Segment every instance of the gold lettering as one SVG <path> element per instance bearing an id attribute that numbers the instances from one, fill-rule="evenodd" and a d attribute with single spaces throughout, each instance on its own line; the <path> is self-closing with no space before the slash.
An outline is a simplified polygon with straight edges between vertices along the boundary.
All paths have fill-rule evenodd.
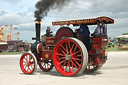
<path id="1" fill-rule="evenodd" d="M 91 19 L 90 18 L 90 22 L 93 22 L 95 20 Z"/>

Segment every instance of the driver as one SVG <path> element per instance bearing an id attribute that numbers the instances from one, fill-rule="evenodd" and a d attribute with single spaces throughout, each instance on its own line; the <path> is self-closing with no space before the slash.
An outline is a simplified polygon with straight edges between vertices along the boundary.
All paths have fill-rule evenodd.
<path id="1" fill-rule="evenodd" d="M 94 32 L 95 33 L 90 34 L 93 36 L 106 35 L 107 35 L 107 29 L 104 23 L 102 22 L 103 23 L 97 22 L 97 27 Z"/>

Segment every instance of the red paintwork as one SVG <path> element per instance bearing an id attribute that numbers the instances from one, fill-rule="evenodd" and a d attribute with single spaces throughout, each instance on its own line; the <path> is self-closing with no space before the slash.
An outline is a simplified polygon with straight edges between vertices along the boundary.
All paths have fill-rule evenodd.
<path id="1" fill-rule="evenodd" d="M 43 51 L 42 53 L 42 57 L 45 61 L 45 59 L 50 59 L 51 61 L 52 57 L 53 50 L 51 51 L 47 50 L 49 51 Z M 48 58 L 45 56 L 48 55 Z"/>
<path id="2" fill-rule="evenodd" d="M 46 45 L 49 46 L 55 46 L 55 37 L 46 37 Z"/>
<path id="3" fill-rule="evenodd" d="M 105 50 L 107 45 L 108 39 L 107 37 L 101 37 L 97 38 L 92 38 L 92 43 L 93 41 L 92 48 L 89 52 L 89 54 L 92 54 L 92 57 L 95 57 L 95 60 L 90 60 L 94 62 L 95 61 L 96 61 L 95 65 L 103 64 L 107 61 L 105 59 L 101 61 L 102 60 L 98 58 L 101 57 L 101 58 L 107 56 L 105 54 Z M 95 52 L 99 51 L 98 52 L 98 53 Z M 107 41 L 104 41 L 105 40 Z"/>

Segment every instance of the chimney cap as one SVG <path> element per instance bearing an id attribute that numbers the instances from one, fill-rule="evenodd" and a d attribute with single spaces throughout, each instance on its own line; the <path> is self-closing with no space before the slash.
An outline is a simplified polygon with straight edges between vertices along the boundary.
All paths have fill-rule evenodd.
<path id="1" fill-rule="evenodd" d="M 37 24 L 41 24 L 41 20 L 35 20 L 36 25 Z"/>

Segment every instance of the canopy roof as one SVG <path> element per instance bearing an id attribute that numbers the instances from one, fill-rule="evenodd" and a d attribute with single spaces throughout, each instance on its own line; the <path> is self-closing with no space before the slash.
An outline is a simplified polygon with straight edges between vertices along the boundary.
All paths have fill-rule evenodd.
<path id="1" fill-rule="evenodd" d="M 77 26 L 81 24 L 94 25 L 98 24 L 97 23 L 97 21 L 102 22 L 104 22 L 106 24 L 110 24 L 114 23 L 114 20 L 108 17 L 103 16 L 101 17 L 93 18 L 87 19 L 73 20 L 62 21 L 58 21 L 52 22 L 52 24 L 53 26 L 58 25 L 68 25 L 72 24 L 73 26 Z"/>

